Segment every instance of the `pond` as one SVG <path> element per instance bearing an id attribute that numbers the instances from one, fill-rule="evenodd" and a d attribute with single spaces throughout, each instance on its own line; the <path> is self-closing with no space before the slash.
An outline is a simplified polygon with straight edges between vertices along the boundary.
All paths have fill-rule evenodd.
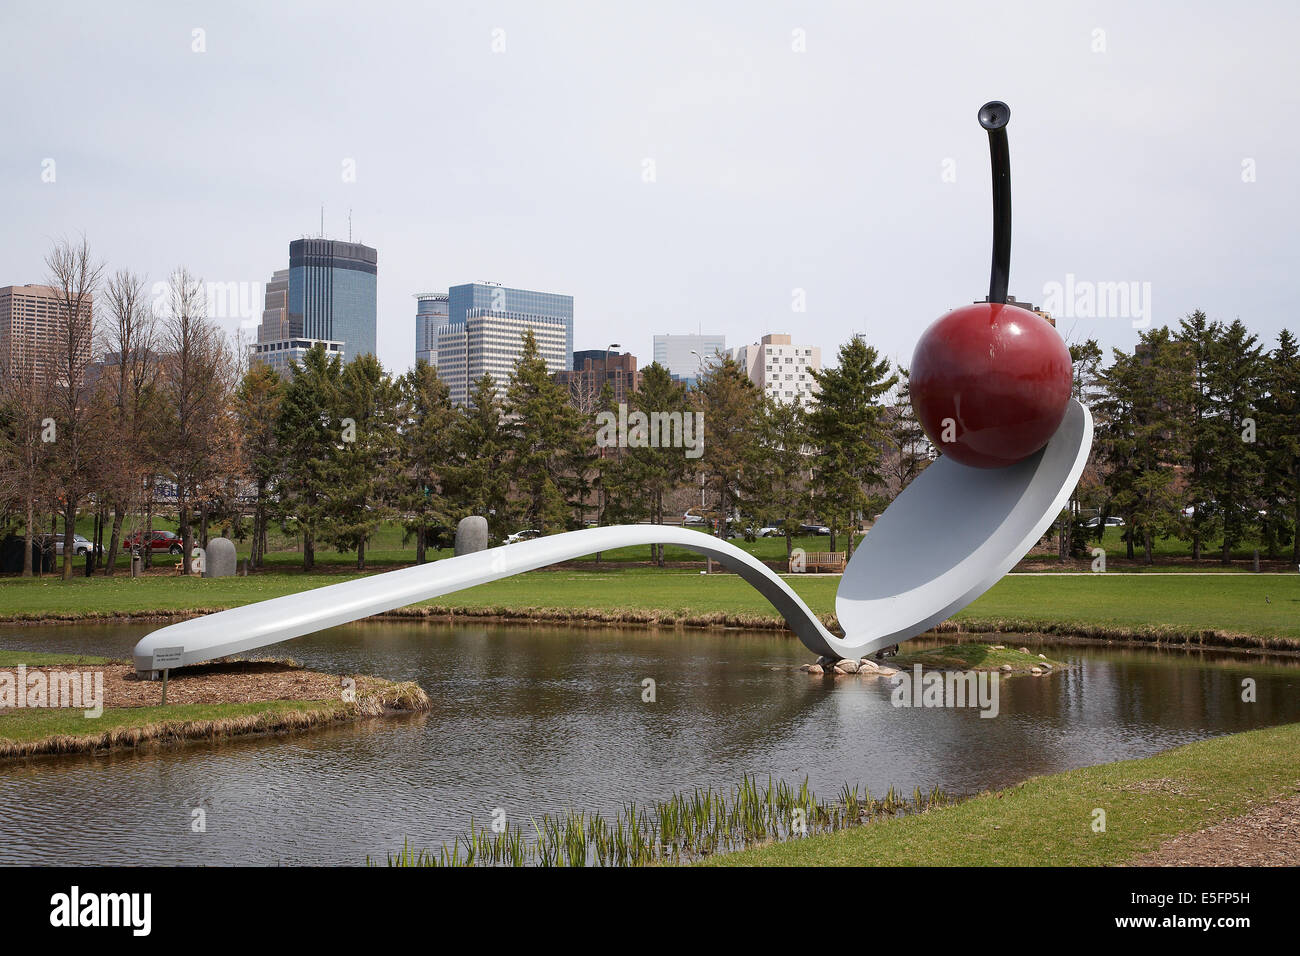
<path id="1" fill-rule="evenodd" d="M 435 848 L 503 808 L 512 823 L 568 809 L 613 813 L 627 800 L 642 802 L 707 785 L 729 789 L 746 773 L 809 784 L 825 800 L 849 782 L 880 796 L 890 787 L 967 794 L 1074 767 L 1143 756 L 1213 735 L 1300 720 L 1300 668 L 1295 660 L 1079 645 L 1037 647 L 1072 666 L 1047 678 L 1020 677 L 1002 681 L 997 718 L 981 718 L 977 709 L 909 709 L 892 707 L 887 680 L 813 678 L 794 669 L 810 655 L 794 638 L 775 633 L 479 626 L 378 622 L 336 628 L 271 649 L 326 672 L 359 672 L 418 682 L 434 700 L 431 712 L 291 735 L 196 743 L 115 754 L 33 758 L 0 763 L 0 864 L 359 864 L 403 845 Z M 152 625 L 2 628 L 0 648 L 124 656 Z M 1257 680 L 1257 703 L 1242 702 L 1241 681 Z M 193 810 L 204 809 L 206 832 L 191 832 Z M 655 681 L 655 703 L 642 702 L 644 679 Z M 999 639 L 1016 647 L 1033 639 L 1013 634 Z"/>

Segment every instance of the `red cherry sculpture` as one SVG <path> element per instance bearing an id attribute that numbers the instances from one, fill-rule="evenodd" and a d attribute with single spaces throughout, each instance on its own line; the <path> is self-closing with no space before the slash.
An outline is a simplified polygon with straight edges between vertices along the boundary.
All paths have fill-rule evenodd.
<path id="1" fill-rule="evenodd" d="M 988 469 L 1015 464 L 1042 448 L 1060 426 L 1072 394 L 1072 366 L 1069 352 L 1056 330 L 1045 320 L 1031 311 L 1000 303 L 979 303 L 952 310 L 930 326 L 919 341 L 912 359 L 910 385 L 913 407 L 926 434 L 945 455 L 965 465 Z"/>
<path id="2" fill-rule="evenodd" d="M 1006 104 L 996 100 L 982 106 L 978 118 L 989 137 L 993 183 L 994 234 L 990 289 L 988 301 L 952 310 L 930 326 L 919 340 L 910 368 L 910 389 L 913 408 L 929 439 L 947 456 L 964 465 L 986 468 L 1004 467 L 1025 459 L 1043 447 L 1061 424 L 1072 394 L 1072 365 L 1068 350 L 1053 326 L 1035 313 L 1007 304 L 1011 240 L 1010 168 L 1006 129 L 1011 113 Z"/>

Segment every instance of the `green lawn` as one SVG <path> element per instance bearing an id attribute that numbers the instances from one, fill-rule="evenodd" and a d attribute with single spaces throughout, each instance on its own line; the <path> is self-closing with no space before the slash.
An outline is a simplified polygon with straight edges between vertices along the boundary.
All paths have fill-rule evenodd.
<path id="1" fill-rule="evenodd" d="M 1300 778 L 1300 723 L 1201 741 L 1149 758 L 1095 766 L 1044 777 L 917 816 L 889 820 L 854 829 L 719 856 L 709 861 L 711 865 L 782 866 L 802 865 L 1031 866 L 1088 866 L 1120 864 L 1156 847 L 1174 835 L 1195 831 L 1244 813 L 1255 806 L 1295 794 Z M 1105 832 L 1094 832 L 1095 810 L 1105 811 Z"/>
<path id="2" fill-rule="evenodd" d="M 968 629 L 1040 630 L 1102 636 L 1169 634 L 1193 638 L 1207 631 L 1300 641 L 1300 575 L 1151 576 L 1106 574 L 1070 576 L 1019 576 L 1006 578 L 954 619 Z M 703 575 L 691 570 L 612 566 L 601 570 L 566 569 L 534 572 L 439 598 L 429 603 L 437 607 L 516 615 L 529 609 L 553 609 L 598 618 L 637 617 L 758 624 L 779 620 L 765 600 L 738 577 L 728 574 Z M 163 576 L 143 578 L 0 579 L 0 622 L 54 616 L 83 617 L 182 612 L 225 608 L 350 579 L 353 574 L 291 574 L 271 572 L 244 577 L 209 579 Z M 793 577 L 786 578 L 815 612 L 832 616 L 839 577 Z"/>

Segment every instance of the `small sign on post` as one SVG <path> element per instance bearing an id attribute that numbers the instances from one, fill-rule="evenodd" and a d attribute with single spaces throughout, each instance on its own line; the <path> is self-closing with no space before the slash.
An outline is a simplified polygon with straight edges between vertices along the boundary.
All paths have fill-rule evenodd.
<path id="1" fill-rule="evenodd" d="M 153 653 L 152 670 L 164 670 L 174 667 L 180 667 L 183 663 L 184 647 L 179 647 L 156 648 Z"/>

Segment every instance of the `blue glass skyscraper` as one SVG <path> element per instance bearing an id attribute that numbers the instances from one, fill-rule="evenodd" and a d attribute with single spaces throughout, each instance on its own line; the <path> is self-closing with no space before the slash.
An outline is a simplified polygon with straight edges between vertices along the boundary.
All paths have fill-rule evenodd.
<path id="1" fill-rule="evenodd" d="M 363 354 L 376 354 L 377 304 L 377 250 L 359 243 L 320 239 L 301 239 L 290 242 L 288 302 L 289 322 L 295 333 L 309 339 L 340 341 L 344 343 L 342 354 L 345 362 Z"/>

